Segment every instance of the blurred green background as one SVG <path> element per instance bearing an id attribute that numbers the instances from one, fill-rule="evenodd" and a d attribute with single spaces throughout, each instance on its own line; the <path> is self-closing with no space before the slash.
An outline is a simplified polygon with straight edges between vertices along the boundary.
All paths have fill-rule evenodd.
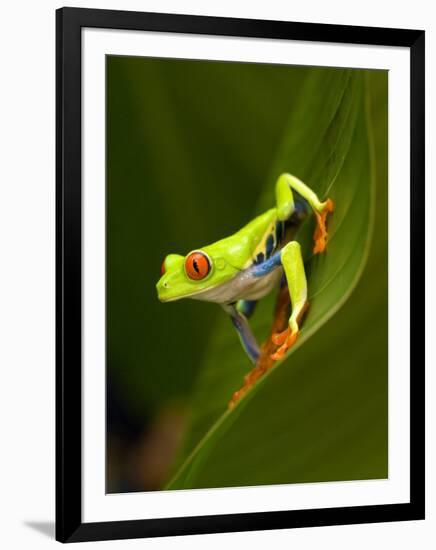
<path id="1" fill-rule="evenodd" d="M 387 477 L 387 73 L 380 71 L 359 71 L 270 65 L 107 56 L 107 492 L 346 479 Z M 273 202 L 274 181 L 283 169 L 292 172 L 300 159 L 311 178 L 308 183 L 319 191 L 333 176 L 317 160 L 328 156 L 325 167 L 337 167 L 344 181 L 352 179 L 355 165 L 357 190 L 370 185 L 366 148 L 372 150 L 376 197 L 374 202 L 355 201 L 364 221 L 357 227 L 362 243 L 360 266 L 372 219 L 374 235 L 363 274 L 358 283 L 350 297 L 343 308 L 324 324 L 295 353 L 297 380 L 280 380 L 292 371 L 291 356 L 232 417 L 225 413 L 227 402 L 249 366 L 229 321 L 217 305 L 187 300 L 164 305 L 157 301 L 155 287 L 165 255 L 171 252 L 184 254 L 232 233 Z M 289 391 L 304 397 L 299 410 L 285 407 L 293 395 L 277 398 L 276 386 L 291 382 Z M 323 128 L 322 113 L 334 112 L 325 139 L 318 140 L 317 128 Z M 351 230 L 339 232 L 340 209 L 337 216 L 339 253 L 342 241 L 353 248 Z M 312 262 L 308 270 L 315 283 L 328 268 Z M 310 368 L 320 360 L 312 355 L 328 347 L 323 358 L 323 374 Z M 314 157 L 298 153 L 299 145 L 318 148 Z M 342 163 L 353 140 L 356 152 L 343 170 Z M 257 315 L 268 323 L 272 298 Z M 217 421 L 221 427 L 202 446 L 202 439 Z M 298 430 L 298 419 L 309 412 L 313 421 Z M 303 110 L 313 114 L 308 134 Z M 264 468 L 263 463 L 279 457 L 273 468 Z M 332 380 L 341 387 L 341 393 L 331 391 Z M 363 110 L 370 135 L 367 144 Z M 348 280 L 345 268 L 336 278 Z M 229 449 L 237 449 L 238 442 L 242 445 L 237 457 Z M 341 97 L 342 112 L 333 102 Z M 298 356 L 305 368 L 298 371 Z M 354 265 L 348 256 L 343 265 Z M 286 154 L 293 151 L 294 163 Z"/>

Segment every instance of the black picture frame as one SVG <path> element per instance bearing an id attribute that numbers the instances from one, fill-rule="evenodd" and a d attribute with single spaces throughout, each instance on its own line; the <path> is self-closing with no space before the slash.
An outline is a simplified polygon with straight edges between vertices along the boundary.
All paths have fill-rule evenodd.
<path id="1" fill-rule="evenodd" d="M 299 527 L 424 519 L 424 306 L 424 225 L 424 76 L 425 32 L 417 30 L 349 26 L 152 13 L 70 8 L 61 8 L 56 13 L 56 325 L 56 540 L 68 542 L 275 529 Z M 411 233 L 411 325 L 410 388 L 411 410 L 410 499 L 409 503 L 223 515 L 82 523 L 82 404 L 81 400 L 82 312 L 81 125 L 82 118 L 81 97 L 81 29 L 85 27 L 278 39 L 408 47 L 410 51 L 411 75 L 410 79 L 411 133 L 410 137 Z"/>

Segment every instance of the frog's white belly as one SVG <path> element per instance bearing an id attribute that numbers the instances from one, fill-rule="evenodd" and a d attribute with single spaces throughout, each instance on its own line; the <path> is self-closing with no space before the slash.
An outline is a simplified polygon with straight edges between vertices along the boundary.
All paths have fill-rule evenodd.
<path id="1" fill-rule="evenodd" d="M 234 279 L 214 288 L 209 289 L 192 296 L 193 299 L 214 302 L 222 304 L 231 303 L 241 299 L 252 300 L 258 300 L 270 292 L 273 288 L 278 286 L 283 272 L 282 266 L 278 267 L 266 275 L 260 276 L 254 276 L 250 268 L 240 272 Z"/>

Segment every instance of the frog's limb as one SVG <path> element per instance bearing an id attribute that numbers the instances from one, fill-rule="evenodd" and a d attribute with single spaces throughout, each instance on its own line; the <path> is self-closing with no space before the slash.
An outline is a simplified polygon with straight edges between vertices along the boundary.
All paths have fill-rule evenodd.
<path id="1" fill-rule="evenodd" d="M 324 251 L 326 247 L 327 232 L 326 227 L 326 220 L 328 213 L 333 212 L 334 205 L 331 199 L 321 202 L 316 194 L 309 187 L 296 177 L 287 173 L 283 173 L 278 179 L 276 185 L 276 200 L 277 216 L 280 221 L 285 221 L 292 215 L 296 208 L 294 199 L 293 190 L 306 200 L 312 209 L 316 217 L 317 225 L 314 234 L 314 239 L 315 243 L 313 251 L 316 254 Z"/>
<path id="2" fill-rule="evenodd" d="M 278 292 L 274 313 L 273 321 L 270 335 L 261 346 L 260 355 L 255 367 L 250 372 L 245 375 L 242 387 L 234 393 L 229 403 L 229 408 L 233 408 L 236 404 L 251 388 L 256 382 L 260 378 L 275 365 L 271 355 L 276 348 L 271 339 L 271 335 L 284 329 L 288 324 L 289 319 L 290 299 L 288 287 L 285 284 Z"/>
<path id="3" fill-rule="evenodd" d="M 238 332 L 242 345 L 250 359 L 254 363 L 256 363 L 260 353 L 257 341 L 250 328 L 249 324 L 245 315 L 238 310 L 235 304 L 227 304 L 223 306 L 224 310 L 230 315 L 233 324 Z"/>
<path id="4" fill-rule="evenodd" d="M 236 307 L 237 311 L 241 313 L 248 319 L 251 317 L 255 309 L 257 302 L 256 300 L 239 300 L 236 305 Z"/>
<path id="5" fill-rule="evenodd" d="M 277 333 L 272 336 L 272 340 L 276 345 L 280 346 L 275 353 L 271 356 L 273 360 L 278 360 L 282 358 L 285 353 L 297 340 L 299 333 L 299 325 L 303 315 L 308 306 L 307 295 L 307 283 L 300 244 L 295 241 L 290 241 L 281 251 L 281 260 L 285 273 L 291 300 L 292 310 L 288 326 L 283 332 Z"/>

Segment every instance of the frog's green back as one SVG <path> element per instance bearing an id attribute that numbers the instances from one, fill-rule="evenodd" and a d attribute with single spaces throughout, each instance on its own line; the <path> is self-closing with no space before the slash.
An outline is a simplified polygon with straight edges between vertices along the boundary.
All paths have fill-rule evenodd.
<path id="1" fill-rule="evenodd" d="M 245 268 L 251 265 L 257 254 L 265 248 L 265 242 L 267 237 L 274 229 L 277 218 L 276 209 L 272 208 L 255 218 L 234 234 L 215 243 L 201 248 L 212 257 L 223 257 L 228 264 L 240 270 Z"/>

